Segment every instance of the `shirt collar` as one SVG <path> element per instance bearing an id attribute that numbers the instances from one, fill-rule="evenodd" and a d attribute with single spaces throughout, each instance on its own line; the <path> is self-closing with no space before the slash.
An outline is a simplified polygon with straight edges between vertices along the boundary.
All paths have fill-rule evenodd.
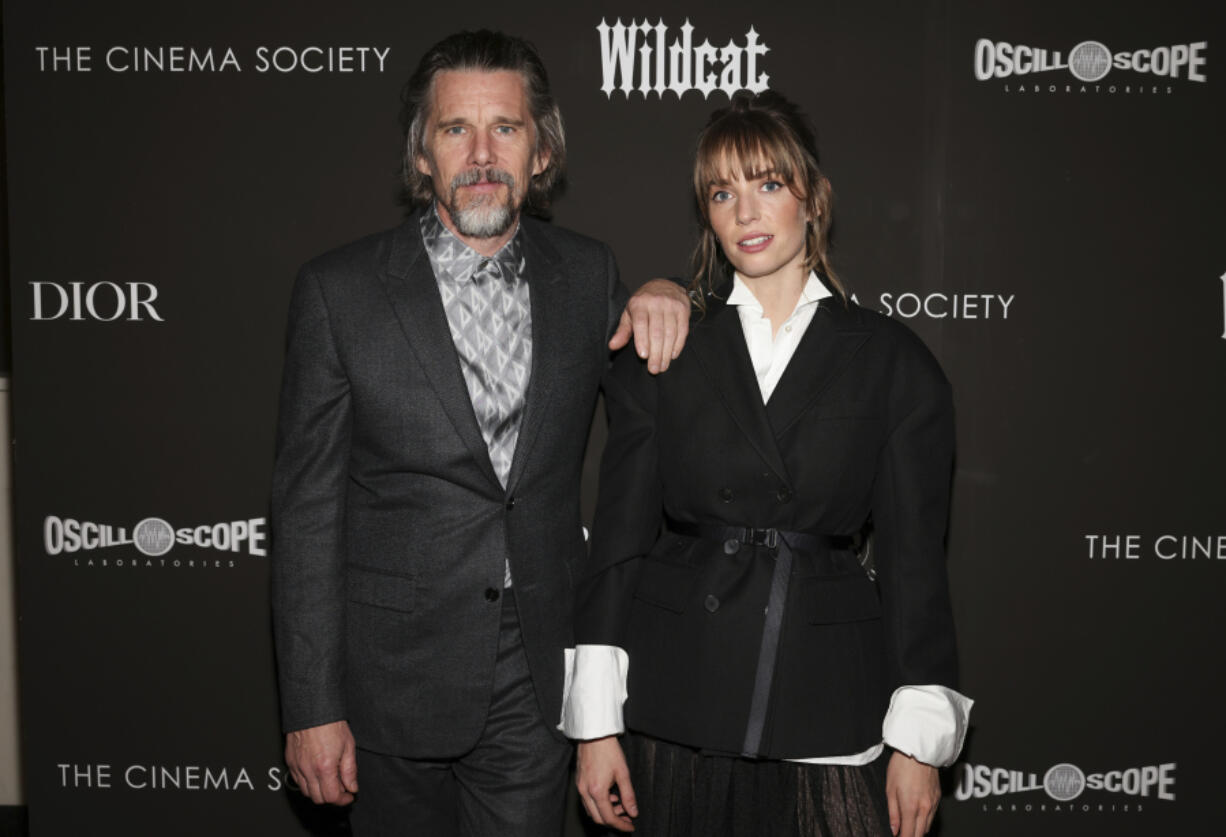
<path id="1" fill-rule="evenodd" d="M 422 213 L 420 224 L 422 239 L 437 276 L 445 276 L 455 281 L 467 281 L 477 269 L 487 261 L 487 257 L 468 246 L 443 223 L 437 209 L 437 203 L 432 203 L 430 211 Z M 524 265 L 521 240 L 521 229 L 517 219 L 515 230 L 510 239 L 489 259 L 500 263 L 509 276 L 522 275 Z"/>
<path id="2" fill-rule="evenodd" d="M 734 272 L 733 277 L 733 287 L 726 300 L 726 305 L 745 306 L 754 310 L 761 316 L 763 308 L 739 274 Z M 828 288 L 820 281 L 815 272 L 811 270 L 795 307 L 793 313 L 804 305 L 816 303 L 832 295 Z"/>

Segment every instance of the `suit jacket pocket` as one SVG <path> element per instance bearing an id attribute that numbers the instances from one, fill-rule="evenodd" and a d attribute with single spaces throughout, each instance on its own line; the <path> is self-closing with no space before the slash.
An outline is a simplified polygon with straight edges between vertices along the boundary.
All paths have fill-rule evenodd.
<path id="1" fill-rule="evenodd" d="M 635 592 L 635 598 L 679 614 L 685 611 L 690 592 L 696 581 L 698 573 L 694 567 L 690 566 L 647 559 L 642 560 L 641 574 Z"/>
<path id="2" fill-rule="evenodd" d="M 798 584 L 799 606 L 809 624 L 834 624 L 879 619 L 881 615 L 881 607 L 876 584 L 864 574 L 859 572 L 845 575 L 826 577 L 812 577 L 801 579 Z"/>
<path id="3" fill-rule="evenodd" d="M 350 564 L 347 568 L 347 582 L 348 598 L 354 602 L 402 612 L 410 612 L 414 609 L 415 589 L 415 581 L 413 577 Z"/>

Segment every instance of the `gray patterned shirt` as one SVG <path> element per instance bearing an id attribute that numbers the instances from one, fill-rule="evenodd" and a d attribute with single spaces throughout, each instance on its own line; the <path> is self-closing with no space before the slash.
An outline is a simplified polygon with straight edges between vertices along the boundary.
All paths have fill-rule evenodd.
<path id="1" fill-rule="evenodd" d="M 490 259 L 467 246 L 442 223 L 436 208 L 421 215 L 421 232 L 445 309 L 450 330 L 475 415 L 489 453 L 491 464 L 505 489 L 520 429 L 531 366 L 532 343 L 530 300 L 519 231 Z M 507 566 L 505 584 L 510 587 L 510 570 Z"/>

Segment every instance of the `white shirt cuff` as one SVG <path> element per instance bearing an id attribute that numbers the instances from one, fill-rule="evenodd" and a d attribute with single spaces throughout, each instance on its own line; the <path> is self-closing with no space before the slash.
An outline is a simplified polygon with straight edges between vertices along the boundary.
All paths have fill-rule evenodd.
<path id="1" fill-rule="evenodd" d="M 565 649 L 564 669 L 565 673 L 561 722 L 557 726 L 569 739 L 592 740 L 624 732 L 623 707 L 627 694 L 628 655 L 622 648 L 609 645 L 587 645 L 581 644 L 572 649 Z"/>
<path id="2" fill-rule="evenodd" d="M 974 701 L 952 689 L 937 685 L 901 686 L 893 694 L 883 725 L 883 739 L 888 745 L 924 763 L 938 767 L 946 767 L 954 763 L 961 751 L 968 726 L 970 712 Z"/>
<path id="3" fill-rule="evenodd" d="M 801 759 L 788 759 L 792 762 L 810 764 L 823 764 L 849 766 L 859 766 L 869 764 L 876 760 L 884 750 L 884 745 L 880 743 L 862 752 L 848 755 L 809 758 Z"/>

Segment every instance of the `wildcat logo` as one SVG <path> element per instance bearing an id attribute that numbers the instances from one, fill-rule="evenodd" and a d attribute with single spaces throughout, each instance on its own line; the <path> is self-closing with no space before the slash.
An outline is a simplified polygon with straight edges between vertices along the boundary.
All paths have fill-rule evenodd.
<path id="1" fill-rule="evenodd" d="M 669 27 L 660 20 L 653 24 L 646 20 L 624 24 L 619 19 L 611 27 L 603 20 L 596 28 L 600 35 L 603 82 L 601 90 L 611 99 L 614 90 L 620 90 L 628 98 L 635 89 L 645 97 L 652 93 L 662 98 L 667 90 L 680 97 L 691 90 L 700 91 L 705 98 L 718 89 L 729 97 L 741 89 L 756 93 L 768 89 L 769 74 L 759 71 L 759 61 L 769 50 L 752 26 L 747 30 L 743 47 L 731 38 L 724 47 L 713 46 L 707 38 L 697 48 L 693 44 L 694 28 L 687 19 L 680 29 L 680 35 L 669 44 L 667 38 Z"/>

